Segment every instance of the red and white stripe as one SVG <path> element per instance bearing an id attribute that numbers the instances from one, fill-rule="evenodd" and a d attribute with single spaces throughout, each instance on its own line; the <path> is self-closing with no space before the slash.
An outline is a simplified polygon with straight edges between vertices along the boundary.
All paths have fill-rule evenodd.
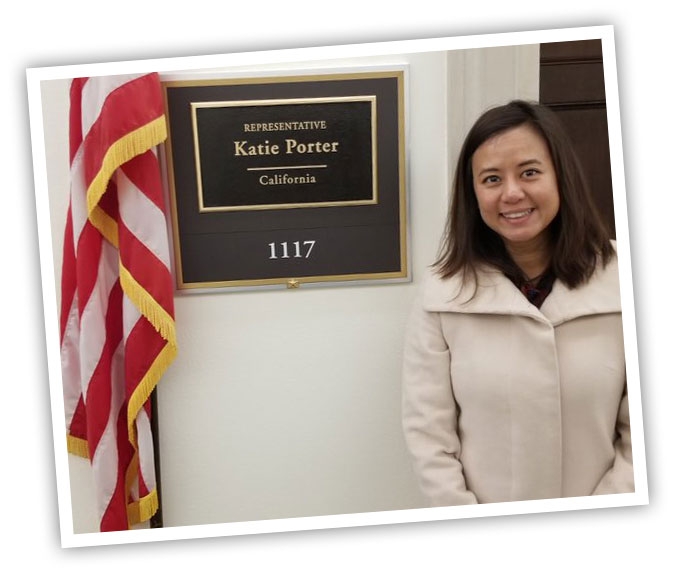
<path id="1" fill-rule="evenodd" d="M 63 256 L 61 336 L 64 394 L 69 451 L 91 459 L 98 496 L 97 508 L 101 531 L 122 530 L 150 518 L 158 508 L 150 416 L 150 395 L 176 354 L 173 293 L 162 186 L 155 146 L 166 137 L 161 90 L 157 74 L 75 79 L 70 90 L 70 143 L 71 187 Z"/>

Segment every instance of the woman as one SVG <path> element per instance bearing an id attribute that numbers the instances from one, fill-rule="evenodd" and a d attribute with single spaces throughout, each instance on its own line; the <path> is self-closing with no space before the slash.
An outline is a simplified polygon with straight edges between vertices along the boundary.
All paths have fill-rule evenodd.
<path id="1" fill-rule="evenodd" d="M 617 262 L 613 245 L 593 203 L 571 145 L 553 113 L 541 105 L 517 101 L 485 112 L 468 133 L 459 158 L 454 192 L 440 255 L 424 285 L 408 324 L 403 375 L 403 427 L 420 485 L 431 505 L 439 506 L 633 492 L 634 487 Z"/>

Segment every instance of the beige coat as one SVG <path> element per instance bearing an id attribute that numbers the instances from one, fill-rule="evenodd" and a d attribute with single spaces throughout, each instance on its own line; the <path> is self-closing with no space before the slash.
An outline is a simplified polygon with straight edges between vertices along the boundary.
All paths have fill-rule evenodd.
<path id="1" fill-rule="evenodd" d="M 403 375 L 403 428 L 421 488 L 433 506 L 440 506 L 633 492 L 634 486 L 617 261 L 613 260 L 605 269 L 599 269 L 587 284 L 571 291 L 558 280 L 538 311 L 506 277 L 494 270 L 479 274 L 479 290 L 472 300 L 465 302 L 473 292 L 471 287 L 457 299 L 461 284 L 457 276 L 445 281 L 432 274 L 426 279 L 408 324 Z"/>

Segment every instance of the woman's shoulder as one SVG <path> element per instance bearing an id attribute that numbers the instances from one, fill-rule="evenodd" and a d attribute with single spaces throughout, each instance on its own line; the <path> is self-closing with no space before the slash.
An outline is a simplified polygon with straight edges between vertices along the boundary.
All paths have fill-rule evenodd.
<path id="1" fill-rule="evenodd" d="M 599 257 L 597 265 L 592 277 L 589 282 L 602 282 L 605 284 L 611 284 L 618 287 L 619 283 L 619 278 L 617 244 L 615 239 L 609 240 L 613 250 L 606 263 Z"/>
<path id="2" fill-rule="evenodd" d="M 489 310 L 500 297 L 511 299 L 510 293 L 513 289 L 513 285 L 505 276 L 495 269 L 485 267 L 477 269 L 475 275 L 468 274 L 464 269 L 446 277 L 431 267 L 426 270 L 420 285 L 420 300 L 423 308 L 428 311 L 437 312 L 468 312 L 485 307 Z"/>
<path id="3" fill-rule="evenodd" d="M 424 270 L 419 284 L 418 295 L 420 304 L 424 309 L 432 311 L 442 310 L 450 303 L 454 300 L 456 296 L 462 292 L 463 282 L 463 275 L 460 273 L 451 275 L 447 277 L 443 276 L 433 265 Z"/>
<path id="4" fill-rule="evenodd" d="M 620 281 L 619 276 L 618 259 L 616 253 L 616 243 L 613 243 L 614 251 L 606 263 L 600 257 L 596 268 L 591 277 L 585 282 L 572 289 L 561 283 L 557 283 L 543 305 L 543 309 L 551 320 L 556 322 L 594 314 L 621 313 Z"/>

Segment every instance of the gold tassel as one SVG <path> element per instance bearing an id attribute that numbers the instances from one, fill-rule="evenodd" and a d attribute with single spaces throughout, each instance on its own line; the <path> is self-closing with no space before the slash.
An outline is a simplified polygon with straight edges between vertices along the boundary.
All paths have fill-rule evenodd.
<path id="1" fill-rule="evenodd" d="M 77 456 L 85 458 L 90 459 L 88 444 L 86 440 L 75 437 L 71 435 L 67 434 L 67 446 L 68 452 Z"/>
<path id="2" fill-rule="evenodd" d="M 111 243 L 113 238 L 117 239 L 100 214 L 94 214 L 111 178 L 118 167 L 124 164 L 136 156 L 142 154 L 154 146 L 164 141 L 167 137 L 167 130 L 164 116 L 161 116 L 149 123 L 129 133 L 113 144 L 104 155 L 101 168 L 89 186 L 86 194 L 89 218 L 93 224 Z M 117 247 L 116 240 L 113 244 Z"/>
<path id="3" fill-rule="evenodd" d="M 152 392 L 166 370 L 171 364 L 176 355 L 177 351 L 176 345 L 172 343 L 167 343 L 139 383 L 131 396 L 129 401 L 127 414 L 129 435 L 130 442 L 136 447 L 136 437 L 134 423 L 137 415 Z"/>
<path id="4" fill-rule="evenodd" d="M 125 293 L 138 309 L 164 338 L 169 342 L 176 344 L 176 331 L 174 321 L 167 311 L 161 307 L 145 288 L 140 285 L 129 271 L 124 266 L 120 260 L 120 282 Z"/>
<path id="5" fill-rule="evenodd" d="M 157 489 L 154 489 L 153 491 L 136 502 L 128 504 L 127 509 L 129 527 L 149 520 L 157 511 L 159 507 L 159 503 Z"/>

